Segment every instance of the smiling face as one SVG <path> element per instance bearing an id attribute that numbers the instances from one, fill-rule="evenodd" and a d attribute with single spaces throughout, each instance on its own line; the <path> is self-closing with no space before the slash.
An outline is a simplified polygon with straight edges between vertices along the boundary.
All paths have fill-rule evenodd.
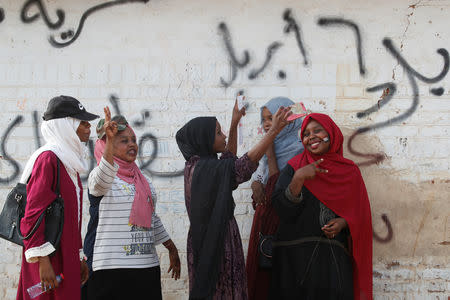
<path id="1" fill-rule="evenodd" d="M 128 126 L 125 130 L 119 131 L 117 135 L 114 140 L 114 156 L 124 161 L 129 162 L 134 162 L 136 159 L 138 151 L 138 146 L 136 142 L 136 137 L 132 130 Z"/>
<path id="2" fill-rule="evenodd" d="M 266 132 L 271 128 L 272 124 L 272 114 L 265 106 L 262 111 L 262 120 L 264 131 Z"/>
<path id="3" fill-rule="evenodd" d="M 214 153 L 221 153 L 225 151 L 226 149 L 226 135 L 222 132 L 221 127 L 218 121 L 216 121 L 215 140 L 214 139 L 213 149 Z"/>
<path id="4" fill-rule="evenodd" d="M 307 151 L 313 154 L 318 155 L 322 155 L 328 152 L 330 145 L 329 135 L 327 131 L 323 127 L 321 124 L 314 120 L 311 120 L 307 125 L 303 133 L 303 137 L 302 141 Z"/>
<path id="5" fill-rule="evenodd" d="M 89 122 L 85 121 L 81 121 L 76 131 L 76 133 L 78 136 L 81 142 L 87 142 L 89 141 L 90 133 L 90 128 L 91 126 Z"/>

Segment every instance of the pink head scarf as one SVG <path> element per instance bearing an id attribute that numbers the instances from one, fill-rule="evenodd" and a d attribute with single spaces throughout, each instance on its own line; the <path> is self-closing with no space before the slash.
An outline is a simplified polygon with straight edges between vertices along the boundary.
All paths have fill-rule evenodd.
<path id="1" fill-rule="evenodd" d="M 135 162 L 130 163 L 122 160 L 114 156 L 114 161 L 119 167 L 117 176 L 124 181 L 135 186 L 135 194 L 129 219 L 129 223 L 141 227 L 150 228 L 151 226 L 152 216 L 154 209 L 150 187 L 148 182 L 138 167 Z M 94 155 L 98 165 L 103 155 L 106 144 L 104 140 L 98 139 L 95 145 Z M 128 128 L 132 129 L 127 125 Z"/>

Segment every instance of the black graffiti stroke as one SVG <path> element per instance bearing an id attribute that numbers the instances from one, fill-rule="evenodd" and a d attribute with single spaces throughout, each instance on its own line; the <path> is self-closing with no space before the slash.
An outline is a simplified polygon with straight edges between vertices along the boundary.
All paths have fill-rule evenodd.
<path id="1" fill-rule="evenodd" d="M 220 80 L 222 85 L 226 88 L 230 86 L 236 78 L 237 74 L 237 69 L 245 67 L 250 61 L 250 56 L 248 51 L 246 50 L 243 51 L 243 56 L 242 60 L 238 60 L 236 56 L 236 51 L 235 51 L 231 41 L 231 36 L 228 28 L 226 24 L 222 22 L 219 25 L 219 30 L 223 37 L 224 43 L 225 43 L 225 47 L 229 55 L 230 63 L 231 63 L 232 71 L 231 77 L 229 81 L 227 81 L 221 77 Z"/>
<path id="2" fill-rule="evenodd" d="M 116 115 L 121 115 L 121 111 L 119 101 L 119 97 L 117 95 L 113 94 L 112 93 L 109 97 L 109 100 L 111 104 L 112 105 Z"/>
<path id="3" fill-rule="evenodd" d="M 357 136 L 368 131 L 385 127 L 403 121 L 411 116 L 417 109 L 419 105 L 419 90 L 417 82 L 417 79 L 426 83 L 433 84 L 442 80 L 448 74 L 450 60 L 448 51 L 443 48 L 438 48 L 437 53 L 442 56 L 444 63 L 442 70 L 437 76 L 431 77 L 427 77 L 421 74 L 411 67 L 404 57 L 400 53 L 393 44 L 392 40 L 388 38 L 383 38 L 383 45 L 387 50 L 398 62 L 402 67 L 408 78 L 412 91 L 412 102 L 410 107 L 403 113 L 387 120 L 366 126 L 360 127 L 351 135 L 347 143 L 348 148 L 351 153 L 357 156 L 368 158 L 370 159 L 368 161 L 357 163 L 361 166 L 368 165 L 381 162 L 385 158 L 385 154 L 377 153 L 365 154 L 355 150 L 352 145 L 355 138 Z M 367 91 L 372 92 L 378 91 L 387 87 L 395 91 L 396 87 L 395 83 L 389 82 L 367 89 Z M 372 107 L 364 111 L 357 113 L 357 117 L 362 117 L 378 110 L 377 108 Z M 389 93 L 388 98 L 385 102 L 390 101 L 394 93 Z"/>
<path id="4" fill-rule="evenodd" d="M 358 112 L 357 115 L 358 118 L 362 118 L 367 116 L 377 111 L 391 100 L 397 89 L 395 84 L 391 82 L 387 82 L 389 83 L 384 83 L 376 86 L 367 88 L 366 91 L 372 93 L 377 92 L 375 91 L 383 90 L 383 91 L 387 90 L 389 91 L 386 96 L 381 100 L 383 101 L 378 101 L 378 103 L 367 109 L 361 112 Z"/>
<path id="5" fill-rule="evenodd" d="M 20 173 L 20 167 L 18 163 L 7 153 L 6 149 L 6 145 L 9 137 L 15 127 L 19 125 L 23 122 L 23 116 L 19 115 L 9 124 L 3 135 L 1 139 L 1 144 L 0 149 L 2 157 L 2 159 L 6 161 L 10 164 L 11 164 L 14 170 L 12 174 L 9 176 L 4 178 L 0 177 L 0 184 L 7 184 L 17 178 Z"/>
<path id="6" fill-rule="evenodd" d="M 77 29 L 74 34 L 70 30 L 65 33 L 61 33 L 62 38 L 67 37 L 65 38 L 70 38 L 69 40 L 64 42 L 57 42 L 54 36 L 50 36 L 49 39 L 50 44 L 54 47 L 59 48 L 67 47 L 68 46 L 77 40 L 81 33 L 85 22 L 88 17 L 92 14 L 106 8 L 123 4 L 132 3 L 146 3 L 150 0 L 114 0 L 116 1 L 111 1 L 100 4 L 92 7 L 85 11 L 82 16 L 79 22 Z"/>
<path id="7" fill-rule="evenodd" d="M 400 122 L 411 116 L 416 110 L 419 104 L 419 90 L 416 79 L 418 79 L 423 82 L 432 84 L 440 81 L 448 74 L 450 60 L 448 51 L 443 48 L 438 49 L 437 53 L 441 55 L 444 61 L 444 65 L 440 73 L 434 77 L 427 77 L 421 74 L 411 67 L 407 61 L 403 57 L 393 44 L 391 39 L 385 37 L 383 44 L 387 50 L 399 63 L 403 68 L 411 85 L 413 97 L 411 106 L 403 113 L 395 117 L 382 122 L 363 127 L 358 128 L 357 132 L 362 133 L 371 130 L 388 126 L 389 125 Z M 369 92 L 380 90 L 379 86 L 368 90 Z M 391 88 L 396 85 L 392 82 L 384 84 L 390 86 Z"/>
<path id="8" fill-rule="evenodd" d="M 392 225 L 389 219 L 386 214 L 382 214 L 382 216 L 381 217 L 387 228 L 387 233 L 385 237 L 380 237 L 374 230 L 373 233 L 373 238 L 378 242 L 382 243 L 386 243 L 392 240 L 393 236 L 393 230 Z"/>
<path id="9" fill-rule="evenodd" d="M 31 23 L 37 20 L 41 16 L 47 26 L 51 29 L 57 29 L 61 27 L 64 22 L 65 18 L 65 14 L 63 10 L 59 9 L 56 10 L 56 13 L 58 20 L 54 22 L 51 21 L 48 15 L 48 13 L 43 4 L 41 0 L 30 0 L 25 2 L 21 10 L 21 20 L 25 23 Z M 28 17 L 28 12 L 33 5 L 37 6 L 39 13 L 36 13 Z"/>
<path id="10" fill-rule="evenodd" d="M 33 119 L 33 124 L 34 132 L 36 143 L 36 148 L 40 148 L 41 146 L 41 144 L 39 132 L 39 120 L 38 113 L 37 111 L 33 111 L 32 117 Z"/>
<path id="11" fill-rule="evenodd" d="M 306 51 L 302 38 L 301 29 L 296 20 L 292 17 L 292 13 L 291 9 L 286 9 L 284 13 L 283 14 L 283 18 L 284 20 L 287 24 L 284 29 L 284 32 L 287 34 L 293 31 L 295 35 L 298 47 L 303 57 L 303 61 L 305 66 L 308 65 L 308 60 Z"/>
<path id="12" fill-rule="evenodd" d="M 358 26 L 352 21 L 340 18 L 332 17 L 327 17 L 329 18 L 322 17 L 324 18 L 319 18 L 318 23 L 319 26 L 346 26 L 350 28 L 354 31 L 355 35 L 357 52 L 358 59 L 359 69 L 360 74 L 364 76 L 366 72 L 366 71 L 362 54 L 362 43 L 360 31 Z"/>
<path id="13" fill-rule="evenodd" d="M 140 137 L 138 142 L 139 152 L 138 159 L 141 170 L 152 176 L 159 177 L 175 177 L 182 176 L 185 170 L 179 170 L 168 172 L 164 172 L 156 171 L 150 168 L 151 164 L 157 159 L 158 151 L 158 138 L 151 133 L 147 132 Z M 8 126 L 1 137 L 0 151 L 1 155 L 0 159 L 12 165 L 13 169 L 12 174 L 6 177 L 0 177 L 0 184 L 8 184 L 17 179 L 20 174 L 21 168 L 17 161 L 12 158 L 6 151 L 6 146 L 8 142 L 8 139 L 16 127 L 17 127 L 23 122 L 24 118 L 22 115 L 18 115 Z M 87 145 L 90 154 L 89 161 L 89 172 L 85 175 L 81 177 L 82 181 L 86 182 L 89 173 L 96 165 L 96 161 L 94 155 L 94 142 L 90 139 Z M 32 111 L 33 132 L 36 142 L 36 149 L 41 146 L 39 131 L 39 120 L 37 111 Z M 120 114 L 120 109 L 119 98 L 115 95 L 110 95 L 109 99 L 116 114 Z M 138 127 L 143 127 L 150 114 L 149 110 L 143 110 L 142 115 L 144 119 L 141 121 L 137 121 Z M 150 141 L 152 148 L 151 152 L 148 157 L 144 157 L 143 152 L 144 146 Z"/>
<path id="14" fill-rule="evenodd" d="M 5 13 L 3 8 L 0 8 L 0 23 L 2 23 L 4 21 L 5 17 Z"/>
<path id="15" fill-rule="evenodd" d="M 248 78 L 252 80 L 259 76 L 259 74 L 263 72 L 266 67 L 267 67 L 269 63 L 272 58 L 273 54 L 282 46 L 282 43 L 278 42 L 273 42 L 268 48 L 267 47 L 266 58 L 263 64 L 260 68 L 251 70 L 248 76 Z"/>

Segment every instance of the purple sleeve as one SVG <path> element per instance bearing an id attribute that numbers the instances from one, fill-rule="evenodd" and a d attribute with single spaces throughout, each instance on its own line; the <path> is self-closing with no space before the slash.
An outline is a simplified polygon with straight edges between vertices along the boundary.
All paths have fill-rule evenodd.
<path id="1" fill-rule="evenodd" d="M 224 151 L 220 157 L 220 159 L 227 159 L 231 158 L 238 159 L 237 156 L 235 156 L 232 152 L 228 151 L 225 152 Z"/>
<path id="2" fill-rule="evenodd" d="M 259 164 L 251 161 L 246 152 L 242 157 L 236 159 L 235 162 L 236 184 L 240 184 L 247 181 L 251 178 L 251 176 L 256 170 Z"/>

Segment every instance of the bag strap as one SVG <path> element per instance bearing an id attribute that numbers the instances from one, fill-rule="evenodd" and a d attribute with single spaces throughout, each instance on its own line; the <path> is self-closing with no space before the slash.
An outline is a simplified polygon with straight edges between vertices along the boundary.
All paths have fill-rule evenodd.
<path id="1" fill-rule="evenodd" d="M 19 215 L 18 218 L 18 222 L 17 220 L 18 227 L 18 231 L 19 237 L 23 239 L 23 240 L 27 240 L 32 237 L 40 225 L 46 212 L 46 208 L 41 214 L 36 222 L 36 223 L 30 232 L 24 237 L 22 236 L 20 228 L 20 224 Z M 55 192 L 59 198 L 60 196 L 60 161 L 58 157 L 57 158 L 57 181 L 55 191 Z"/>
<path id="2" fill-rule="evenodd" d="M 279 247 L 288 246 L 299 245 L 304 243 L 311 242 L 326 243 L 341 247 L 344 251 L 345 253 L 351 257 L 351 254 L 349 253 L 347 248 L 340 242 L 338 240 L 325 238 L 321 237 L 317 237 L 313 236 L 314 237 L 307 237 L 294 240 L 286 241 L 275 241 L 272 243 L 273 247 Z"/>
<path id="3" fill-rule="evenodd" d="M 39 217 L 36 223 L 32 229 L 29 233 L 29 234 L 24 237 L 22 236 L 20 228 L 20 219 L 19 215 L 17 218 L 18 218 L 17 222 L 18 226 L 18 231 L 17 231 L 20 238 L 24 240 L 27 240 L 32 237 L 42 221 L 43 217 L 44 217 L 45 211 L 39 216 Z"/>

